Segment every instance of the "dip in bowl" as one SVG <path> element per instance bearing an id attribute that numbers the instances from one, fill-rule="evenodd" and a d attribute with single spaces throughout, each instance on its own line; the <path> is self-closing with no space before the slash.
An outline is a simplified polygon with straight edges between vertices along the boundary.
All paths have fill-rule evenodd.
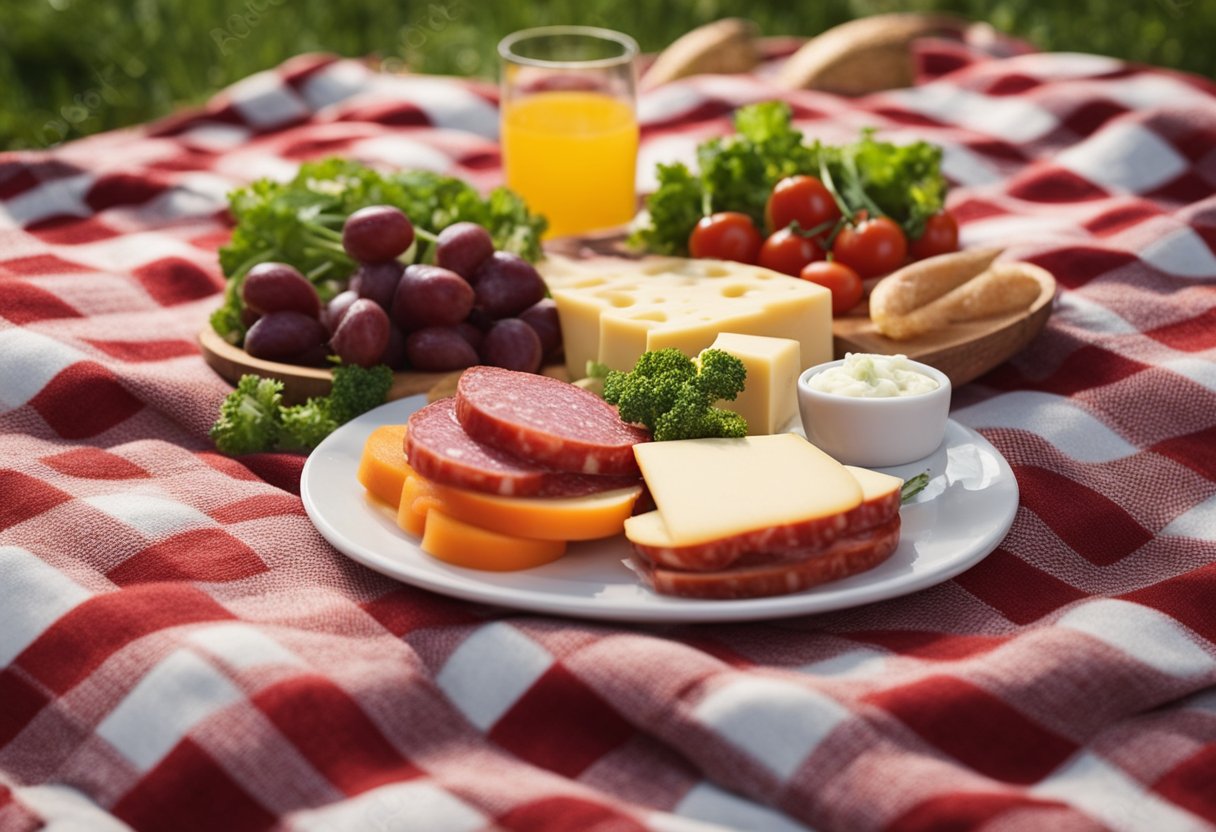
<path id="1" fill-rule="evenodd" d="M 932 454 L 943 441 L 949 413 L 951 385 L 948 377 L 933 367 L 899 355 L 849 354 L 845 359 L 824 363 L 805 370 L 798 379 L 798 398 L 801 417 L 807 439 L 842 463 L 866 467 L 891 467 L 919 460 Z"/>

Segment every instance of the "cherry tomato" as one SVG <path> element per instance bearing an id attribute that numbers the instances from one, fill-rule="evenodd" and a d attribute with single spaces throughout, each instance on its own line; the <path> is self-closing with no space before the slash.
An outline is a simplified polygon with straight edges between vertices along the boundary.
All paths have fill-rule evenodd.
<path id="1" fill-rule="evenodd" d="M 909 252 L 914 259 L 920 259 L 956 251 L 958 247 L 958 226 L 954 217 L 948 211 L 941 211 L 928 218 L 924 231 L 921 237 L 909 244 Z"/>
<path id="2" fill-rule="evenodd" d="M 833 316 L 843 315 L 855 306 L 861 299 L 863 292 L 862 280 L 855 270 L 844 264 L 836 261 L 816 261 L 808 264 L 801 270 L 800 278 L 824 286 L 830 290 L 832 295 L 832 310 Z"/>
<path id="3" fill-rule="evenodd" d="M 689 239 L 690 254 L 695 258 L 712 258 L 736 261 L 751 264 L 755 264 L 762 242 L 762 237 L 749 216 L 738 212 L 720 212 L 702 218 L 693 229 Z"/>
<path id="4" fill-rule="evenodd" d="M 777 230 L 765 240 L 759 252 L 758 265 L 789 275 L 797 277 L 805 265 L 810 262 L 824 259 L 825 255 L 821 247 L 813 240 L 795 232 L 788 227 Z"/>
<path id="5" fill-rule="evenodd" d="M 885 217 L 864 220 L 855 226 L 845 226 L 835 238 L 832 250 L 835 259 L 850 267 L 864 278 L 874 277 L 891 272 L 903 264 L 907 255 L 907 241 L 900 225 Z"/>
<path id="6" fill-rule="evenodd" d="M 827 222 L 834 222 L 840 218 L 841 213 L 831 194 L 818 178 L 804 175 L 795 175 L 780 180 L 774 188 L 766 204 L 766 217 L 769 227 L 775 230 L 783 229 L 796 220 L 803 230 L 810 230 Z"/>

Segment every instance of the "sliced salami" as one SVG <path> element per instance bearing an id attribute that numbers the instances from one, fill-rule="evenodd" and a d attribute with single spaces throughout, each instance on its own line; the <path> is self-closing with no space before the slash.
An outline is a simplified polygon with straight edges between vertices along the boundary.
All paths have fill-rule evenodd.
<path id="1" fill-rule="evenodd" d="M 632 447 L 651 438 L 645 429 L 624 423 L 619 419 L 616 409 L 586 390 L 550 377 L 486 366 L 476 366 L 465 371 L 459 381 L 456 399 L 456 416 L 461 426 L 474 439 L 497 449 L 538 463 L 554 470 L 593 475 L 640 475 Z"/>
<path id="2" fill-rule="evenodd" d="M 875 496 L 844 513 L 789 524 L 763 528 L 695 545 L 682 546 L 662 545 L 645 541 L 663 537 L 658 511 L 631 518 L 626 525 L 626 531 L 637 556 L 661 567 L 698 572 L 717 572 L 735 565 L 783 562 L 800 559 L 829 545 L 834 541 L 886 523 L 900 512 L 900 493 L 897 489 Z M 649 527 L 660 525 L 657 535 Z"/>
<path id="3" fill-rule="evenodd" d="M 413 414 L 408 422 L 404 451 L 410 466 L 420 475 L 437 483 L 504 496 L 572 497 L 636 485 L 637 477 L 591 476 L 554 471 L 476 441 L 467 434 L 456 419 L 454 398 L 445 398 L 432 403 Z"/>
<path id="4" fill-rule="evenodd" d="M 803 560 L 733 568 L 714 572 L 688 572 L 659 567 L 636 555 L 631 559 L 635 570 L 649 587 L 659 594 L 702 599 L 736 599 L 782 595 L 801 591 L 820 584 L 839 579 L 873 568 L 889 558 L 899 544 L 900 519 L 897 513 L 894 518 L 881 525 L 835 541 Z"/>

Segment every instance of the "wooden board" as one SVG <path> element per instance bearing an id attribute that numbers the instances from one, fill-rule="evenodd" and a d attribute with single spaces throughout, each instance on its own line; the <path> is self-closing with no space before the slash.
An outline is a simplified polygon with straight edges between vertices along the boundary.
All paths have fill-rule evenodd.
<path id="1" fill-rule="evenodd" d="M 906 341 L 891 340 L 879 334 L 870 320 L 864 304 L 848 316 L 835 319 L 833 326 L 835 356 L 840 359 L 848 352 L 866 352 L 884 354 L 901 354 L 935 367 L 949 376 L 954 387 L 961 386 L 1004 362 L 1021 350 L 1043 329 L 1050 315 L 1057 284 L 1048 274 L 1038 275 L 1042 288 L 1034 303 L 1026 311 L 995 318 L 959 324 Z M 205 360 L 222 377 L 234 385 L 245 372 L 284 381 L 284 401 L 289 404 L 301 403 L 308 398 L 328 394 L 333 378 L 328 369 L 299 366 L 254 358 L 239 348 L 227 343 L 208 326 L 198 336 Z M 450 388 L 457 373 L 397 372 L 389 394 L 389 400 Z M 617 245 L 619 240 L 606 236 L 601 240 L 586 242 L 578 253 L 584 257 L 603 256 L 603 250 Z M 557 367 L 544 370 L 550 375 L 562 372 Z"/>
<path id="2" fill-rule="evenodd" d="M 298 404 L 309 398 L 327 395 L 332 387 L 332 375 L 329 369 L 300 366 L 263 360 L 251 356 L 242 349 L 227 342 L 207 326 L 199 334 L 198 339 L 205 360 L 221 377 L 235 385 L 242 375 L 250 373 L 284 382 L 283 400 L 288 404 Z M 398 372 L 394 374 L 394 380 L 388 396 L 391 400 L 427 392 L 453 374 L 446 373 Z"/>
<path id="3" fill-rule="evenodd" d="M 1043 329 L 1050 315 L 1056 290 L 1056 282 L 1048 273 L 1035 269 L 1034 274 L 1041 286 L 1039 295 L 1027 310 L 999 317 L 949 325 L 941 330 L 904 341 L 892 340 L 878 333 L 864 304 L 847 316 L 835 319 L 833 327 L 835 356 L 840 359 L 848 352 L 900 354 L 934 367 L 946 374 L 955 387 L 961 386 L 1001 364 L 1020 351 Z"/>

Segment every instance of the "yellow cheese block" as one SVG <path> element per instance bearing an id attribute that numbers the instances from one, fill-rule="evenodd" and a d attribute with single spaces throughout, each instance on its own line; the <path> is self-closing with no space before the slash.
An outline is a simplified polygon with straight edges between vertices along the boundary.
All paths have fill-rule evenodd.
<path id="1" fill-rule="evenodd" d="M 558 308 L 570 378 L 583 378 L 588 360 L 598 361 L 618 370 L 630 370 L 641 352 L 674 346 L 691 357 L 710 345 L 720 332 L 789 338 L 799 342 L 801 362 L 805 367 L 832 359 L 831 294 L 826 288 L 759 267 L 724 261 L 669 258 L 637 262 L 602 259 L 585 268 L 553 257 L 540 267 Z"/>
<path id="2" fill-rule="evenodd" d="M 744 391 L 733 401 L 718 401 L 717 406 L 739 413 L 747 420 L 749 435 L 773 434 L 787 428 L 798 414 L 797 395 L 797 380 L 802 368 L 799 342 L 791 339 L 749 335 L 731 332 L 719 334 L 709 348 L 722 350 L 740 359 L 747 370 Z"/>
<path id="3" fill-rule="evenodd" d="M 765 527 L 790 524 L 847 511 L 860 504 L 863 492 L 857 480 L 845 467 L 799 435 L 789 433 L 731 439 L 701 439 L 645 443 L 635 446 L 635 454 L 673 546 L 693 545 Z"/>

